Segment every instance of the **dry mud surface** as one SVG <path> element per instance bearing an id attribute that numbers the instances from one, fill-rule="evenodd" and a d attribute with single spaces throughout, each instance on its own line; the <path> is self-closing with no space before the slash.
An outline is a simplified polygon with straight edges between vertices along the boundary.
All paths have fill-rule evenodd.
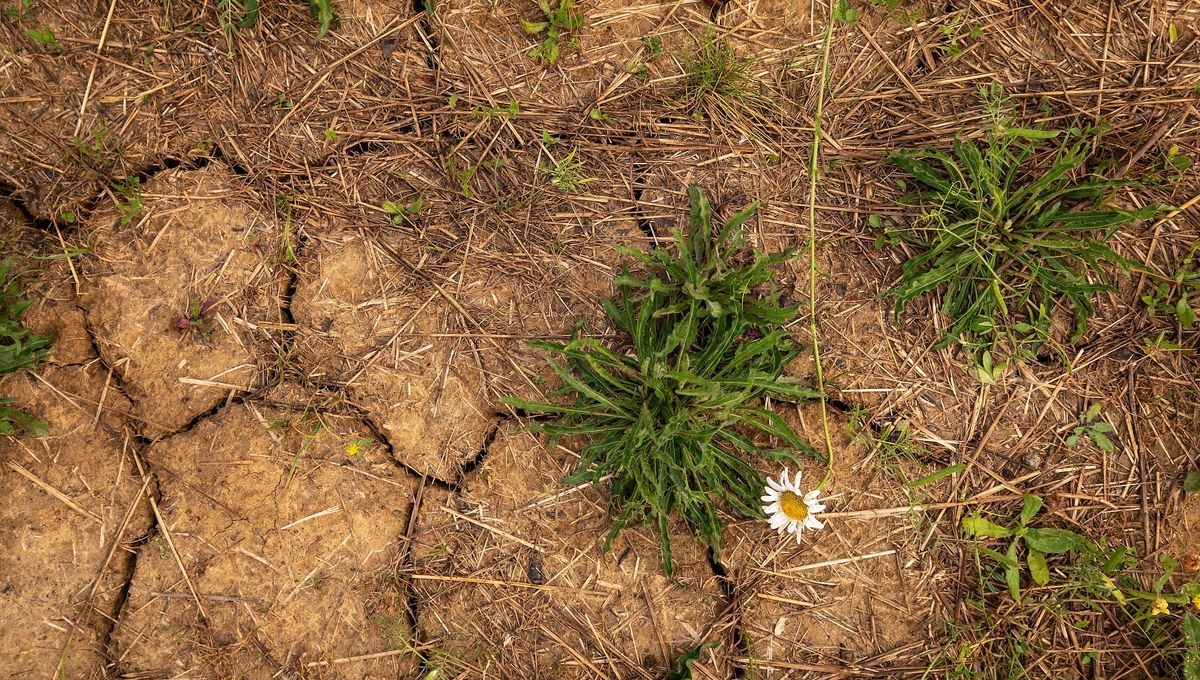
<path id="1" fill-rule="evenodd" d="M 766 251 L 805 246 L 817 60 L 828 12 L 818 3 L 580 0 L 584 23 L 554 66 L 535 59 L 521 21 L 537 19 L 536 3 L 504 0 L 332 0 L 339 19 L 321 40 L 303 1 L 263 2 L 256 26 L 230 30 L 213 2 L 5 2 L 0 34 L 0 249 L 27 257 L 27 326 L 54 339 L 48 362 L 0 380 L 0 394 L 50 426 L 50 436 L 0 438 L 0 676 L 16 678 L 662 678 L 683 652 L 703 644 L 695 678 L 942 677 L 960 660 L 986 677 L 1008 677 L 971 655 L 974 643 L 1022 635 L 1035 650 L 1021 661 L 1031 677 L 1159 677 L 1170 667 L 1110 620 L 1076 631 L 1038 619 L 1037 630 L 976 630 L 978 570 L 956 527 L 973 503 L 1012 511 L 1023 492 L 1043 495 L 1057 523 L 1133 546 L 1144 570 L 1169 557 L 1200 566 L 1200 507 L 1180 487 L 1197 454 L 1196 335 L 1146 316 L 1137 300 L 1150 283 L 1136 271 L 1097 299 L 1097 318 L 1080 341 L 982 385 L 961 349 L 933 349 L 941 319 L 925 300 L 896 317 L 883 293 L 895 284 L 903 250 L 877 247 L 868 216 L 902 220 L 888 150 L 939 143 L 983 119 L 976 86 L 998 80 L 1028 116 L 1051 122 L 1106 120 L 1106 153 L 1133 175 L 1161 172 L 1168 149 L 1196 158 L 1197 6 L 1183 2 L 914 2 L 905 18 L 874 2 L 856 2 L 858 22 L 834 26 L 817 215 L 817 297 L 809 301 L 806 259 L 780 268 L 784 298 L 818 314 L 835 449 L 827 527 L 798 546 L 757 521 L 728 516 L 722 553 L 715 555 L 674 525 L 676 575 L 664 574 L 654 531 L 631 528 L 603 550 L 610 519 L 604 488 L 563 486 L 579 442 L 548 443 L 500 399 L 539 397 L 552 374 L 527 340 L 586 333 L 615 338 L 600 306 L 624 260 L 614 249 L 664 246 L 685 216 L 687 182 L 701 183 L 722 218 L 758 199 L 748 239 Z M 752 79 L 769 106 L 723 116 L 687 97 L 687 62 L 705 35 L 721 35 L 752 61 Z M 1112 245 L 1131 261 L 1174 271 L 1200 233 L 1194 210 L 1121 232 Z M 1063 445 L 1080 412 L 1097 402 L 1115 428 L 1116 452 Z M 1200 191 L 1196 170 L 1129 190 L 1130 203 L 1191 205 Z M 811 442 L 822 438 L 819 408 L 778 406 Z M 586 182 L 569 191 L 548 169 L 572 153 Z M 1147 352 L 1142 338 L 1178 332 L 1179 351 Z M 904 483 L 959 462 L 966 472 L 914 488 Z M 393 221 L 382 205 L 421 200 L 417 215 Z M 902 452 L 878 439 L 903 423 L 912 444 Z M 811 380 L 814 367 L 802 358 L 788 372 Z M 27 34 L 51 28 L 56 47 Z M 813 483 L 825 470 L 814 461 L 804 475 Z"/>

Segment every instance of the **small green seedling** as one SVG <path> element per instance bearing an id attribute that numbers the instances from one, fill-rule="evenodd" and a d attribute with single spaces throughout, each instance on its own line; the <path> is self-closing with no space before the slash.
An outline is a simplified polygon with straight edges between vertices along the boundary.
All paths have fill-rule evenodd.
<path id="1" fill-rule="evenodd" d="M 121 154 L 120 150 L 111 142 L 109 129 L 105 121 L 101 120 L 96 128 L 91 130 L 90 134 L 82 137 L 74 135 L 72 142 L 82 158 L 94 169 L 102 171 L 108 169 Z"/>
<path id="2" fill-rule="evenodd" d="M 641 44 L 646 53 L 646 59 L 652 59 L 663 53 L 663 46 L 660 37 L 656 35 L 651 35 L 644 38 L 643 39 Z"/>
<path id="3" fill-rule="evenodd" d="M 129 176 L 122 182 L 114 182 L 113 187 L 119 195 L 124 198 L 125 202 L 117 204 L 117 209 L 120 216 L 119 221 L 121 225 L 127 225 L 139 215 L 144 207 L 140 192 L 141 191 L 140 178 L 133 176 Z"/>
<path id="4" fill-rule="evenodd" d="M 216 312 L 217 302 L 212 300 L 204 301 L 201 297 L 189 297 L 186 313 L 177 317 L 174 323 L 175 329 L 185 334 L 194 334 L 205 342 L 210 338 L 213 324 L 212 319 Z"/>
<path id="5" fill-rule="evenodd" d="M 477 117 L 503 116 L 509 119 L 514 119 L 520 114 L 520 107 L 518 102 L 514 100 L 509 102 L 506 106 L 477 106 L 472 108 L 471 115 Z"/>
<path id="6" fill-rule="evenodd" d="M 585 184 L 594 181 L 594 178 L 586 177 L 581 172 L 584 166 L 584 160 L 575 158 L 577 150 L 573 149 L 570 153 L 558 160 L 544 166 L 540 167 L 541 171 L 549 174 L 552 185 L 560 190 L 575 193 Z"/>
<path id="7" fill-rule="evenodd" d="M 989 385 L 995 383 L 1007 368 L 1007 363 L 1003 362 L 994 362 L 991 352 L 985 349 L 981 354 L 979 363 L 975 367 L 976 375 L 982 385 Z"/>
<path id="8" fill-rule="evenodd" d="M 5 17 L 14 21 L 23 21 L 31 16 L 32 0 L 20 0 L 19 4 L 15 8 L 11 7 L 6 7 L 1 11 Z"/>
<path id="9" fill-rule="evenodd" d="M 590 119 L 597 122 L 609 122 L 613 120 L 612 116 L 603 112 L 597 108 L 592 108 L 588 114 Z"/>
<path id="10" fill-rule="evenodd" d="M 1193 161 L 1187 154 L 1183 153 L 1177 145 L 1171 145 L 1164 154 L 1164 169 L 1174 174 L 1177 179 L 1193 165 Z"/>
<path id="11" fill-rule="evenodd" d="M 974 41 L 983 36 L 983 29 L 977 25 L 970 26 L 965 37 L 960 34 L 961 20 L 940 25 L 939 28 L 947 42 L 940 46 L 941 50 L 951 57 L 956 57 L 962 54 L 965 44 L 969 41 Z"/>
<path id="12" fill-rule="evenodd" d="M 21 324 L 21 317 L 32 302 L 22 298 L 23 278 L 14 270 L 17 264 L 16 258 L 7 258 L 0 262 L 0 376 L 32 367 L 49 357 L 50 339 L 37 335 Z M 45 436 L 50 431 L 45 424 L 9 405 L 14 401 L 10 398 L 0 398 L 0 435 L 13 434 L 19 429 L 32 436 Z"/>
<path id="13" fill-rule="evenodd" d="M 1200 242 L 1196 242 L 1172 278 L 1157 285 L 1153 291 L 1142 296 L 1141 300 L 1152 314 L 1157 315 L 1173 316 L 1182 328 L 1189 330 L 1194 326 L 1197 320 L 1197 314 L 1190 304 L 1189 297 L 1194 293 L 1200 292 L 1200 271 L 1192 267 L 1200 246 Z"/>
<path id="14" fill-rule="evenodd" d="M 1050 575 L 1045 555 L 1068 553 L 1087 550 L 1091 542 L 1085 537 L 1068 530 L 1049 527 L 1029 527 L 1029 523 L 1043 506 L 1043 499 L 1035 495 L 1025 495 L 1023 508 L 1014 527 L 1006 527 L 992 522 L 977 514 L 965 516 L 962 521 L 963 533 L 972 540 L 1013 538 L 1004 554 L 977 543 L 975 547 L 978 551 L 990 557 L 1003 567 L 1005 580 L 1014 601 L 1021 602 L 1020 588 L 1021 574 L 1020 553 L 1023 544 L 1027 569 L 1035 584 L 1042 586 L 1048 585 Z"/>
<path id="15" fill-rule="evenodd" d="M 29 29 L 25 31 L 24 35 L 48 50 L 55 52 L 60 52 L 61 50 L 54 33 L 52 29 L 48 27 L 44 27 L 40 29 Z"/>
<path id="16" fill-rule="evenodd" d="M 1114 430 L 1113 425 L 1105 421 L 1098 421 L 1100 410 L 1102 405 L 1099 402 L 1095 403 L 1079 416 L 1079 424 L 1067 438 L 1065 443 L 1068 448 L 1074 447 L 1079 441 L 1081 437 L 1085 435 L 1095 443 L 1103 452 L 1113 452 L 1115 448 L 1114 444 L 1106 435 Z"/>
<path id="17" fill-rule="evenodd" d="M 322 39 L 331 26 L 337 22 L 338 18 L 332 8 L 332 0 L 308 0 L 308 4 L 310 13 L 318 22 L 318 29 L 316 37 L 318 41 Z"/>
<path id="18" fill-rule="evenodd" d="M 859 10 L 854 8 L 845 0 L 838 0 L 838 2 L 833 8 L 833 16 L 834 20 L 840 23 L 850 25 L 857 23 L 859 19 Z"/>
<path id="19" fill-rule="evenodd" d="M 380 208 L 390 216 L 392 224 L 398 226 L 411 222 L 411 218 L 418 214 L 423 206 L 423 199 L 419 197 L 409 203 L 384 202 Z"/>
<path id="20" fill-rule="evenodd" d="M 544 18 L 538 21 L 520 20 L 526 33 L 532 36 L 543 36 L 541 42 L 531 51 L 531 56 L 540 58 L 551 64 L 556 64 L 559 56 L 559 41 L 567 34 L 580 28 L 583 22 L 583 15 L 574 11 L 575 5 L 574 0 L 561 0 L 552 8 L 548 0 L 536 0 Z M 573 46 L 578 47 L 578 38 L 572 37 L 569 42 Z"/>
<path id="21" fill-rule="evenodd" d="M 695 52 L 684 59 L 685 85 L 685 98 L 695 118 L 723 116 L 732 118 L 746 109 L 757 110 L 769 107 L 769 102 L 760 94 L 758 82 L 753 73 L 756 60 L 741 55 L 725 38 L 718 38 L 708 32 L 700 41 Z"/>
<path id="22" fill-rule="evenodd" d="M 220 18 L 222 30 L 228 33 L 240 29 L 250 28 L 257 23 L 260 6 L 260 0 L 217 0 L 216 7 Z"/>

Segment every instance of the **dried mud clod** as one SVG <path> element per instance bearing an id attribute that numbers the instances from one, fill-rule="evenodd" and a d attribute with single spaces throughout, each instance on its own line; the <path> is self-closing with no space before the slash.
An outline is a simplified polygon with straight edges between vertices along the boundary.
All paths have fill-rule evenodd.
<path id="1" fill-rule="evenodd" d="M 269 352 L 258 348 L 266 342 L 268 330 L 281 321 L 280 298 L 284 285 L 278 273 L 281 229 L 271 214 L 262 209 L 253 195 L 244 195 L 228 168 L 216 162 L 196 170 L 177 168 L 157 175 L 138 190 L 139 208 L 99 212 L 92 221 L 94 248 L 85 270 L 81 302 L 102 359 L 120 374 L 142 433 L 153 439 L 178 430 L 232 396 L 255 390 L 263 384 L 265 372 L 258 366 Z"/>
<path id="2" fill-rule="evenodd" d="M 160 532 L 142 549 L 123 615 L 112 637 L 119 673 L 161 673 L 219 677 L 245 673 L 271 675 L 283 669 L 307 678 L 329 674 L 333 660 L 383 652 L 377 657 L 338 671 L 337 677 L 407 676 L 414 669 L 412 657 L 400 650 L 408 634 L 403 598 L 394 571 L 416 483 L 388 459 L 385 447 L 354 419 L 325 410 L 319 396 L 286 385 L 266 398 L 273 406 L 249 402 L 228 407 L 186 432 L 153 444 L 146 453 L 162 488 Z"/>
<path id="3" fill-rule="evenodd" d="M 140 541 L 148 534 L 152 520 L 144 495 L 154 491 L 136 467 L 122 416 L 131 406 L 110 383 L 111 376 L 98 365 L 41 368 L 37 374 L 12 375 L 0 382 L 0 393 L 15 400 L 18 407 L 47 424 L 54 434 L 46 438 L 0 438 L 0 498 L 0 541 L 7 555 L 0 562 L 0 614 L 6 623 L 0 631 L 0 667 L 10 677 L 104 677 L 108 651 L 107 642 Z"/>
<path id="4" fill-rule="evenodd" d="M 413 549 L 413 586 L 418 619 L 417 641 L 426 651 L 425 669 L 475 677 L 493 670 L 516 677 L 661 677 L 669 661 L 706 640 L 723 604 L 721 589 L 708 564 L 704 549 L 679 527 L 674 527 L 675 580 L 663 575 L 657 537 L 640 530 L 626 530 L 606 554 L 601 545 L 609 524 L 595 488 L 563 488 L 560 482 L 575 460 L 566 448 L 547 448 L 546 442 L 513 423 L 503 424 L 481 467 L 475 470 L 456 495 L 426 487 Z"/>
<path id="5" fill-rule="evenodd" d="M 642 237 L 633 220 L 618 213 L 586 222 L 583 212 L 564 206 L 561 212 L 582 216 L 560 226 L 546 205 L 529 206 L 505 215 L 477 200 L 448 198 L 445 175 L 434 164 L 415 163 L 398 170 L 386 151 L 359 156 L 335 172 L 367 177 L 349 199 L 367 226 L 352 231 L 308 228 L 309 240 L 300 259 L 291 311 L 298 328 L 286 369 L 316 384 L 342 389 L 387 438 L 398 461 L 415 472 L 452 484 L 479 454 L 504 407 L 501 399 L 512 394 L 535 399 L 549 374 L 539 351 L 528 346 L 527 340 L 567 338 L 578 321 L 587 333 L 606 333 L 596 299 L 608 294 L 618 258 L 613 245 L 636 246 Z M 297 192 L 297 203 L 319 208 L 337 197 L 337 184 L 317 179 Z M 428 195 L 415 215 L 394 221 L 377 208 L 387 202 L 411 204 Z"/>

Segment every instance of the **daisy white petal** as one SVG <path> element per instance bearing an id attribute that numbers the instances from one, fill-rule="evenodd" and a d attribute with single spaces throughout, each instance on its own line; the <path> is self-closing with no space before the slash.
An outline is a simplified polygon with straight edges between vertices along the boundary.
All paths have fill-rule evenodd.
<path id="1" fill-rule="evenodd" d="M 814 516 L 825 509 L 825 504 L 819 502 L 819 489 L 804 493 L 800 487 L 803 472 L 798 470 L 793 477 L 789 469 L 784 468 L 777 480 L 769 478 L 761 496 L 763 513 L 767 516 L 770 527 L 782 534 L 786 531 L 796 536 L 797 543 L 801 542 L 804 529 L 814 530 L 823 528 L 824 524 Z"/>

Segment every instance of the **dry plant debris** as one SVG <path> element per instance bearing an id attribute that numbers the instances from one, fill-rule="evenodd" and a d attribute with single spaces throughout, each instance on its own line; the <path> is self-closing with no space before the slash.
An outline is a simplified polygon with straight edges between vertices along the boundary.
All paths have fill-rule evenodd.
<path id="1" fill-rule="evenodd" d="M 956 0 L 574 2 L 581 24 L 558 35 L 556 60 L 533 55 L 549 34 L 525 29 L 547 15 L 535 0 L 329 0 L 324 21 L 303 2 L 180 2 L 0 0 L 0 255 L 21 257 L 28 329 L 52 340 L 45 362 L 0 379 L 0 395 L 50 427 L 49 436 L 0 436 L 2 542 L 0 676 L 165 677 L 662 678 L 695 649 L 694 678 L 949 677 L 1177 677 L 1198 660 L 1199 612 L 1186 596 L 1200 566 L 1198 341 L 1197 241 L 1200 237 L 1199 6 L 1178 0 Z M 723 509 L 725 544 L 718 560 L 675 524 L 675 579 L 661 570 L 654 530 L 629 528 L 605 554 L 606 488 L 561 485 L 586 441 L 550 442 L 522 429 L 503 396 L 540 401 L 555 379 L 528 340 L 618 339 L 602 308 L 622 263 L 612 246 L 669 247 L 693 182 L 704 188 L 721 222 L 756 199 L 761 208 L 742 228 L 754 249 L 777 254 L 818 235 L 816 296 L 809 300 L 806 258 L 778 266 L 782 303 L 801 307 L 792 331 L 801 342 L 815 312 L 837 451 L 824 527 L 797 544 Z M 937 345 L 952 325 L 936 294 L 915 297 L 896 318 L 883 294 L 897 285 L 914 246 L 875 242 L 918 219 L 888 153 L 981 142 L 991 121 L 978 91 L 1001 86 L 1022 129 L 1095 127 L 1087 152 L 1102 176 L 1123 182 L 1112 203 L 1130 211 L 1171 205 L 1151 219 L 1122 226 L 1105 242 L 1129 267 L 1097 266 L 1113 288 L 1096 292 L 1086 330 L 1076 339 L 1063 319 L 1052 343 L 1019 361 Z M 1004 555 L 1008 541 L 962 532 L 964 516 L 1014 527 L 1026 495 L 1045 499 L 1034 523 L 1125 547 L 1116 581 L 1145 595 L 1095 597 L 1096 566 L 1063 553 L 1047 553 L 1044 586 L 1021 557 L 1019 603 L 987 548 Z M 809 168 L 824 32 L 832 24 L 819 163 Z M 817 408 L 770 403 L 809 442 L 822 438 Z M 737 66 L 730 98 L 698 91 L 723 64 Z M 784 374 L 810 381 L 814 366 L 801 356 Z M 1035 171 L 1052 163 L 1049 145 L 1029 157 Z"/>

